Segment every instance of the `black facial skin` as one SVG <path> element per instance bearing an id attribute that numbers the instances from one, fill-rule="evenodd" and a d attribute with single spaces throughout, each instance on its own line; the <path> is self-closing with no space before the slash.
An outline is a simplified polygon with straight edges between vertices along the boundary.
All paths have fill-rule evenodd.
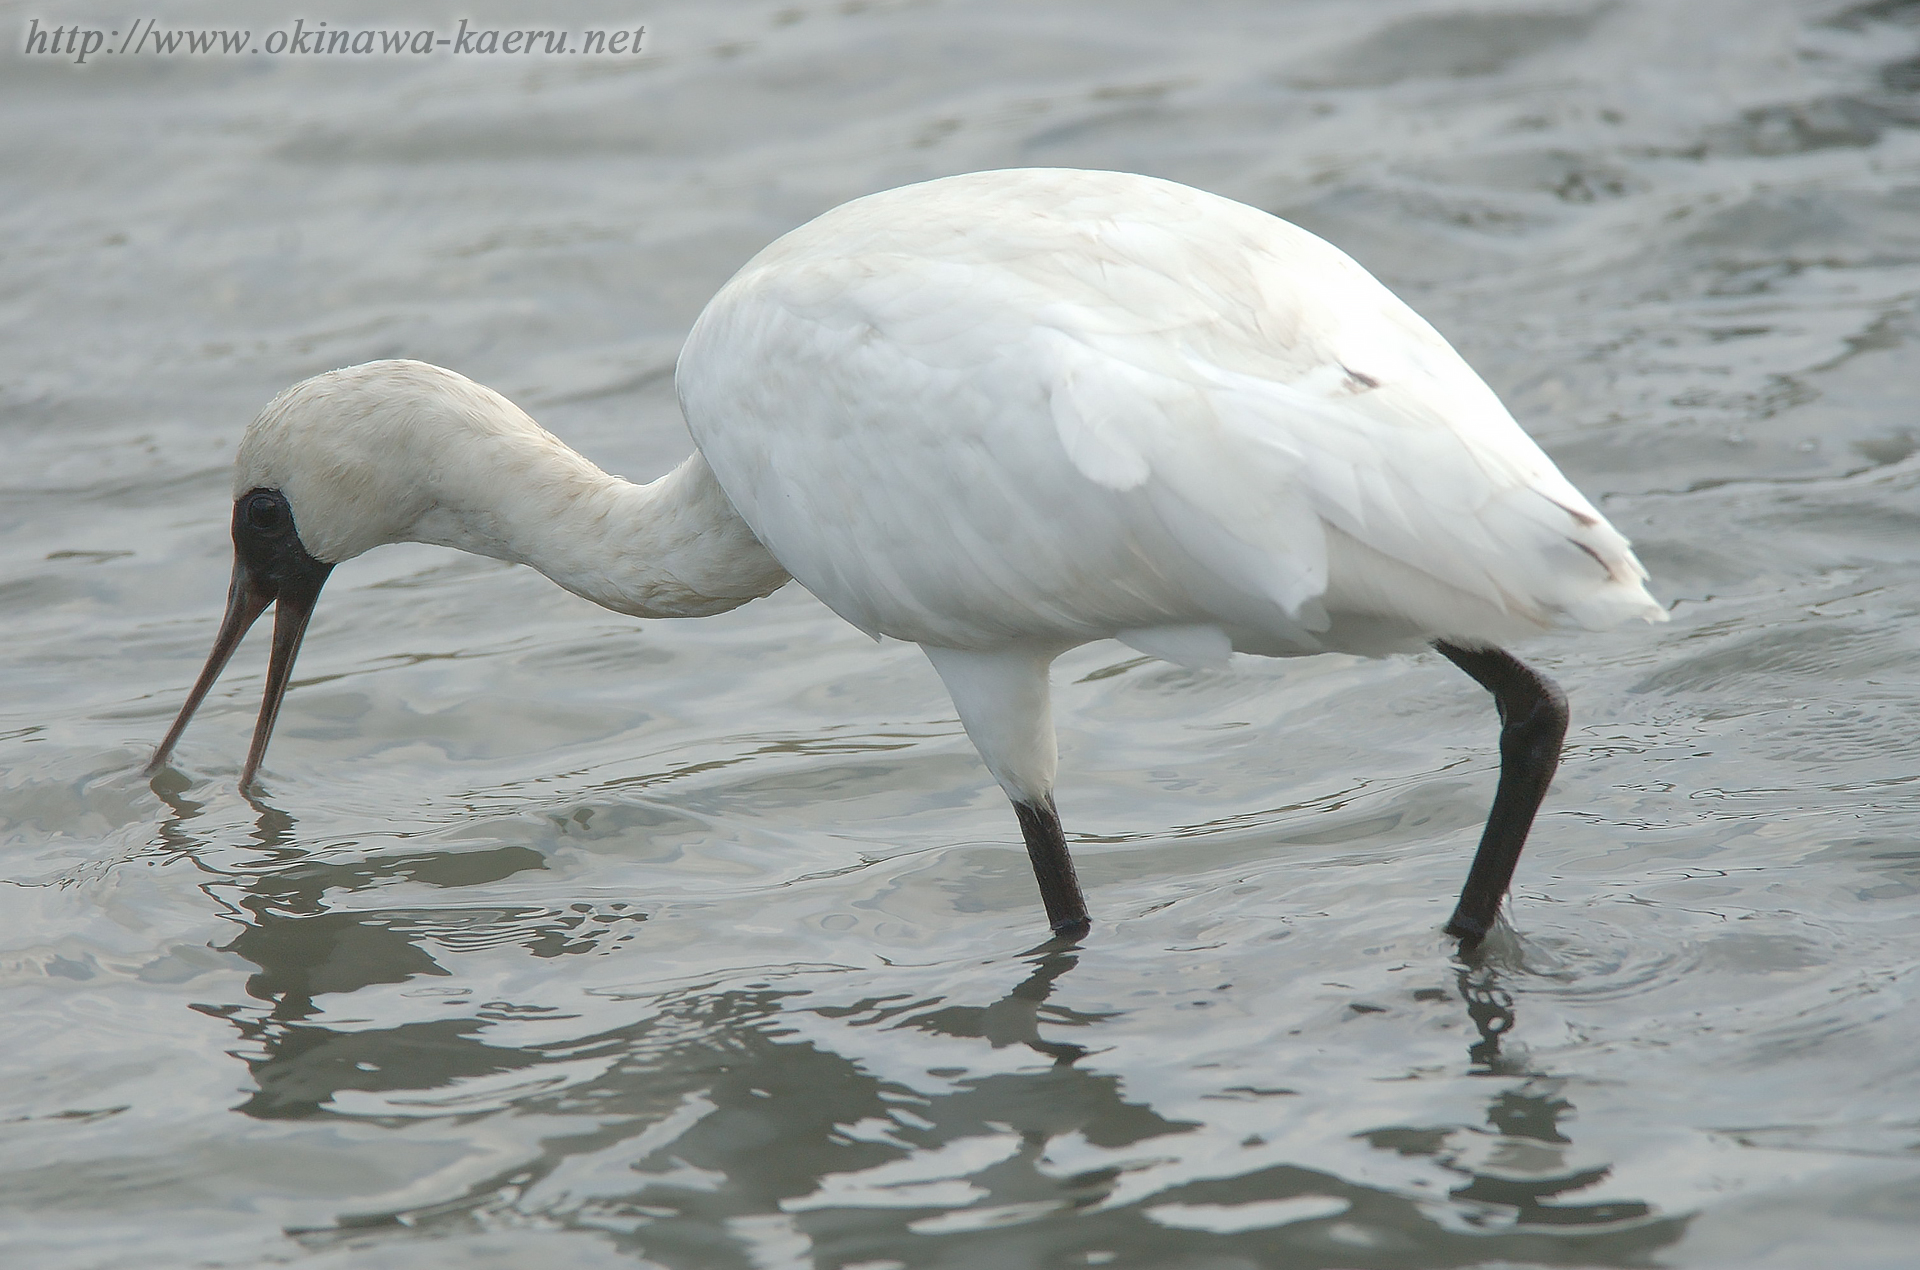
<path id="1" fill-rule="evenodd" d="M 318 561 L 308 553 L 295 531 L 291 507 L 280 490 L 254 489 L 236 500 L 231 531 L 238 563 L 244 564 L 253 576 L 277 588 L 292 587 L 297 593 L 317 594 L 333 566 Z M 286 591 L 277 591 L 280 599 L 288 598 Z"/>
<path id="2" fill-rule="evenodd" d="M 147 769 L 149 776 L 161 770 L 188 722 L 251 625 L 271 604 L 276 607 L 273 647 L 262 706 L 240 785 L 243 792 L 251 785 L 265 751 L 302 638 L 321 589 L 333 566 L 313 558 L 300 540 L 289 503 L 279 489 L 255 488 L 236 499 L 232 522 L 235 561 L 226 612 L 212 652 L 185 705 Z"/>

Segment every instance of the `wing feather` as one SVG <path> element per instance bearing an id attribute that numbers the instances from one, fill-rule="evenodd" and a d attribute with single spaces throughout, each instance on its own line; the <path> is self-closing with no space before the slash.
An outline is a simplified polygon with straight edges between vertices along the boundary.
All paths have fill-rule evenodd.
<path id="1" fill-rule="evenodd" d="M 947 179 L 855 201 L 772 244 L 714 299 L 690 336 L 680 381 L 690 427 L 743 517 L 792 574 L 862 628 L 953 648 L 1013 637 L 1080 639 L 1127 630 L 1196 658 L 1212 646 L 1161 629 L 1219 625 L 1239 647 L 1250 629 L 1276 652 L 1399 647 L 1421 632 L 1497 640 L 1559 622 L 1599 627 L 1633 616 L 1664 620 L 1627 543 L 1558 471 L 1442 337 L 1341 251 L 1267 213 L 1169 183 L 1119 174 L 1038 170 Z"/>
<path id="2" fill-rule="evenodd" d="M 1238 581 L 1265 595 L 1308 630 L 1325 629 L 1324 607 L 1351 607 L 1443 632 L 1454 619 L 1380 594 L 1377 586 L 1330 574 L 1326 534 L 1330 530 L 1504 616 L 1538 628 L 1564 623 L 1599 627 L 1658 612 L 1640 584 L 1645 575 L 1626 542 L 1558 471 L 1472 372 L 1429 356 L 1395 367 L 1395 377 L 1357 380 L 1337 357 L 1288 382 L 1188 359 L 1180 375 L 1128 362 L 1122 340 L 1089 341 L 1050 331 L 1055 368 L 1053 419 L 1075 468 L 1096 484 L 1123 491 L 1146 487 L 1170 532 L 1199 560 L 1223 562 Z"/>

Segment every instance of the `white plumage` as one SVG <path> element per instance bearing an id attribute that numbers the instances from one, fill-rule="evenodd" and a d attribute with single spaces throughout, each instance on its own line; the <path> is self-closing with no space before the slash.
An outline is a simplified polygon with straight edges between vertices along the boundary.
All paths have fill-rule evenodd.
<path id="1" fill-rule="evenodd" d="M 973 174 L 874 195 L 832 211 L 768 247 L 725 286 L 696 323 L 680 362 L 679 387 L 693 436 L 749 525 L 800 581 L 860 628 L 938 646 L 987 647 L 1010 637 L 1082 640 L 1168 624 L 1217 624 L 1246 652 L 1395 651 L 1443 634 L 1500 641 L 1564 621 L 1590 627 L 1660 613 L 1625 542 L 1558 472 L 1439 334 L 1348 258 L 1318 238 L 1257 210 L 1165 181 L 1113 173 L 1042 170 Z"/>
<path id="2" fill-rule="evenodd" d="M 1439 334 L 1344 254 L 1317 237 L 1255 209 L 1166 181 L 1127 174 L 1045 169 L 968 174 L 876 194 L 831 211 L 765 248 L 706 306 L 683 350 L 676 381 L 699 455 L 644 488 L 604 475 L 491 391 L 419 362 L 375 363 L 320 376 L 282 393 L 246 434 L 236 471 L 236 498 L 284 495 L 299 542 L 321 570 L 382 541 L 425 540 L 535 565 L 568 588 L 621 612 L 674 617 L 720 611 L 795 578 L 859 629 L 923 645 L 989 767 L 1017 805 L 1053 913 L 1073 879 L 1049 883 L 1030 815 L 1050 818 L 1055 756 L 1045 669 L 1066 648 L 1108 636 L 1185 664 L 1219 664 L 1231 649 L 1270 655 L 1415 650 L 1433 641 L 1500 696 L 1497 645 L 1559 624 L 1600 629 L 1631 617 L 1665 620 L 1627 543 L 1561 474 Z"/>

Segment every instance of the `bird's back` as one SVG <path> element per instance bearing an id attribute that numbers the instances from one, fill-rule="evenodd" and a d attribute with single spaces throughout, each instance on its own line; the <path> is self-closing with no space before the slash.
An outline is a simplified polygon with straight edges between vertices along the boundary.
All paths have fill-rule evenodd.
<path id="1" fill-rule="evenodd" d="M 1495 643 L 1563 622 L 1592 627 L 1661 614 L 1625 541 L 1559 473 L 1443 338 L 1349 258 L 1313 235 L 1257 210 L 1169 182 L 1125 174 L 1041 169 L 967 174 L 853 201 L 780 239 L 743 268 L 704 311 L 680 360 L 679 387 L 692 434 L 742 516 L 789 571 L 844 617 L 870 631 L 947 647 L 989 647 L 1019 638 L 1060 643 L 1166 627 L 1218 627 L 1237 647 L 1257 652 L 1388 651 L 1438 636 Z"/>

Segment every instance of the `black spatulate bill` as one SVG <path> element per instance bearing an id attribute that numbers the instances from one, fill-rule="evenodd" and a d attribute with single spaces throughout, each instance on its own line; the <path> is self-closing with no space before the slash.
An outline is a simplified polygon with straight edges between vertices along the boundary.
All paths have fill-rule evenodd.
<path id="1" fill-rule="evenodd" d="M 188 723 L 251 626 L 271 604 L 276 609 L 273 642 L 261 709 L 240 781 L 242 791 L 250 787 L 266 751 L 300 645 L 321 589 L 333 566 L 312 557 L 298 537 L 288 499 L 278 490 L 255 488 L 236 499 L 232 525 L 235 558 L 226 611 L 208 660 L 182 709 L 145 771 L 150 776 L 163 768 Z"/>

